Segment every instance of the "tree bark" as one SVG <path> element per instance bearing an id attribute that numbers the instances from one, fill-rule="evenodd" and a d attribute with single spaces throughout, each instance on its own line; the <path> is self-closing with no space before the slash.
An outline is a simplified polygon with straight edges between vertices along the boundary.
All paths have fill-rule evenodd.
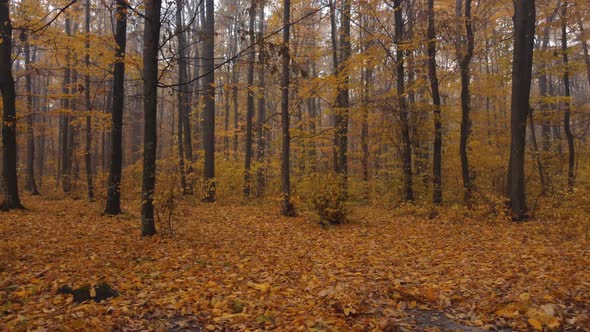
<path id="1" fill-rule="evenodd" d="M 265 0 L 260 0 L 259 20 L 258 31 L 259 54 L 258 75 L 258 101 L 257 124 L 257 163 L 258 163 L 256 179 L 256 195 L 259 197 L 263 195 L 266 187 L 265 170 L 266 140 L 266 114 L 265 110 L 266 106 L 265 89 L 265 62 L 266 60 L 264 44 L 264 25 L 265 19 L 264 12 Z"/>
<path id="2" fill-rule="evenodd" d="M 525 190 L 525 172 L 524 168 L 525 162 L 526 124 L 530 107 L 529 100 L 532 72 L 535 26 L 535 0 L 515 0 L 514 5 L 514 35 L 512 81 L 511 116 L 511 138 L 509 168 L 507 185 L 512 219 L 516 221 L 526 219 L 527 213 Z"/>
<path id="3" fill-rule="evenodd" d="M 439 205 L 443 203 L 442 186 L 442 133 L 441 110 L 441 103 L 436 64 L 436 55 L 437 51 L 436 46 L 436 34 L 435 21 L 434 0 L 428 0 L 428 28 L 427 32 L 428 38 L 428 75 L 430 82 L 431 92 L 434 110 L 433 109 L 434 131 L 433 158 L 433 195 L 432 200 L 434 205 Z"/>
<path id="4" fill-rule="evenodd" d="M 203 119 L 204 168 L 205 192 L 203 200 L 207 202 L 214 202 L 216 198 L 215 167 L 215 102 L 214 49 L 215 19 L 214 21 L 214 0 L 205 0 L 205 5 L 206 9 L 204 53 L 205 66 L 204 70 L 206 74 L 204 78 L 205 92 L 205 101 Z"/>
<path id="5" fill-rule="evenodd" d="M 92 119 L 90 114 L 92 110 L 92 107 L 90 91 L 90 53 L 90 0 L 86 0 L 85 9 L 85 31 L 86 35 L 85 46 L 86 50 L 85 59 L 85 64 L 87 72 L 85 76 L 85 103 L 87 115 L 86 116 L 86 126 L 85 149 L 85 165 L 87 181 L 87 191 L 88 199 L 92 201 L 94 198 L 94 190 L 92 172 L 92 158 L 91 154 L 92 142 Z"/>
<path id="6" fill-rule="evenodd" d="M 155 187 L 156 173 L 157 129 L 157 96 L 158 74 L 158 55 L 160 35 L 160 22 L 161 0 L 148 0 L 145 6 L 145 21 L 143 55 L 143 69 L 144 119 L 144 149 L 143 172 L 142 190 L 141 213 L 141 232 L 142 236 L 150 236 L 156 233 L 154 218 L 154 208 L 153 203 Z"/>
<path id="7" fill-rule="evenodd" d="M 105 214 L 115 215 L 121 213 L 120 198 L 120 191 L 122 167 L 122 132 L 124 104 L 124 91 L 125 65 L 124 60 L 126 48 L 127 5 L 125 0 L 117 0 L 116 28 L 115 41 L 116 45 L 113 82 L 111 96 L 112 94 L 111 132 L 110 163 L 107 190 L 107 197 L 106 201 Z"/>
<path id="8" fill-rule="evenodd" d="M 281 211 L 284 216 L 291 216 L 295 215 L 294 207 L 291 201 L 290 164 L 290 152 L 289 95 L 289 89 L 290 79 L 289 64 L 290 60 L 289 51 L 290 27 L 290 0 L 283 0 L 283 39 L 281 65 L 282 63 L 281 90 L 281 116 L 282 138 L 281 161 L 281 184 L 282 200 Z"/>
<path id="9" fill-rule="evenodd" d="M 247 103 L 246 126 L 245 155 L 245 166 L 244 175 L 243 194 L 244 198 L 249 198 L 251 191 L 251 168 L 253 149 L 252 150 L 253 140 L 253 127 L 254 105 L 254 74 L 255 52 L 255 45 L 256 43 L 254 30 L 256 14 L 256 0 L 251 0 L 251 3 L 249 11 L 249 30 L 248 32 L 251 50 L 248 56 L 247 91 Z"/>
<path id="10" fill-rule="evenodd" d="M 35 157 L 34 121 L 33 117 L 33 85 L 32 78 L 31 57 L 31 50 L 29 41 L 25 31 L 22 36 L 25 38 L 24 43 L 25 69 L 25 82 L 27 113 L 27 130 L 26 134 L 27 138 L 27 147 L 26 170 L 25 190 L 28 190 L 33 195 L 39 195 L 38 189 L 36 184 L 34 171 Z"/>
<path id="11" fill-rule="evenodd" d="M 16 97 L 15 84 L 12 73 L 12 59 L 11 55 L 12 49 L 12 27 L 9 14 L 9 0 L 0 0 L 0 42 L 0 91 L 2 96 L 3 110 L 2 133 L 2 190 L 4 194 L 4 200 L 0 205 L 0 209 L 4 211 L 23 208 L 21 204 L 18 190 L 17 169 L 16 118 L 16 107 L 15 103 Z"/>
<path id="12" fill-rule="evenodd" d="M 563 78 L 565 99 L 564 108 L 564 129 L 568 146 L 568 179 L 567 184 L 569 190 L 572 190 L 574 186 L 575 176 L 575 150 L 574 139 L 570 123 L 571 111 L 571 103 L 570 80 L 568 52 L 567 39 L 567 11 L 568 1 L 566 0 L 562 6 L 561 19 L 562 17 L 561 32 L 561 44 L 562 56 L 564 67 Z"/>
<path id="13" fill-rule="evenodd" d="M 187 171 L 185 164 L 185 155 L 189 160 L 192 155 L 192 149 L 190 127 L 190 122 L 188 118 L 190 110 L 190 97 L 191 93 L 187 81 L 187 68 L 186 41 L 182 16 L 182 12 L 184 5 L 184 0 L 177 0 L 176 13 L 175 17 L 176 21 L 176 36 L 178 40 L 177 60 L 178 66 L 178 90 L 177 94 L 178 122 L 177 129 L 178 127 L 178 150 L 180 178 L 183 195 L 189 195 L 192 191 L 191 187 L 187 185 L 186 175 Z"/>
<path id="14" fill-rule="evenodd" d="M 404 26 L 402 9 L 401 4 L 401 0 L 394 0 L 395 35 L 396 53 L 397 90 L 397 95 L 401 128 L 402 150 L 403 189 L 403 200 L 409 202 L 414 201 L 412 178 L 412 155 L 407 104 L 405 98 L 405 85 L 404 52 L 403 47 L 404 41 L 403 34 Z"/>
<path id="15" fill-rule="evenodd" d="M 60 115 L 61 121 L 60 142 L 61 164 L 62 188 L 64 193 L 68 193 L 71 191 L 72 157 L 70 153 L 72 147 L 69 146 L 72 128 L 70 128 L 70 117 L 67 113 L 71 111 L 71 102 L 70 98 L 71 90 L 71 70 L 70 65 L 71 51 L 68 47 L 66 51 L 66 64 L 64 70 L 64 75 L 62 92 L 64 95 L 62 101 L 62 106 L 64 114 Z M 68 37 L 72 35 L 71 28 L 71 19 L 66 15 L 65 22 L 65 31 Z"/>
<path id="16" fill-rule="evenodd" d="M 469 166 L 468 153 L 468 142 L 471 131 L 471 121 L 470 116 L 471 106 L 470 83 L 471 78 L 470 67 L 470 63 L 473 56 L 474 44 L 474 37 L 471 19 L 471 0 L 466 0 L 465 3 L 464 23 L 466 43 L 465 50 L 461 45 L 457 45 L 457 49 L 461 78 L 461 108 L 460 149 L 461 166 L 464 195 L 464 204 L 470 209 L 473 204 L 473 176 Z M 460 7 L 458 7 L 459 12 L 456 14 L 460 15 Z"/>

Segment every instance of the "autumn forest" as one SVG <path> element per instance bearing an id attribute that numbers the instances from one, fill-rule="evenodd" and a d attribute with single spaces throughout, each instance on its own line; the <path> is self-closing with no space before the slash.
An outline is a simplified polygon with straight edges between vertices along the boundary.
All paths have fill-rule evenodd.
<path id="1" fill-rule="evenodd" d="M 13 331 L 532 331 L 590 331 L 590 2 L 586 0 L 84 0 L 0 0 L 1 175 L 0 180 L 0 330 Z"/>

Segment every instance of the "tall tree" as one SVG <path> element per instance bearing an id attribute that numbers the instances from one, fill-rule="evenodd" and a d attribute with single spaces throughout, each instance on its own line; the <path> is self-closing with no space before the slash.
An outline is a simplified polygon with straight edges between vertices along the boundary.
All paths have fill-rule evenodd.
<path id="1" fill-rule="evenodd" d="M 511 135 L 509 167 L 507 184 L 512 220 L 524 220 L 527 216 L 525 189 L 525 154 L 526 132 L 526 123 L 529 110 L 529 97 L 531 84 L 536 12 L 534 0 L 514 0 L 514 31 L 512 77 L 511 118 Z"/>
<path id="2" fill-rule="evenodd" d="M 155 187 L 156 173 L 157 129 L 157 100 L 158 78 L 158 55 L 160 35 L 160 26 L 161 0 L 148 0 L 145 5 L 145 23 L 143 41 L 144 41 L 143 52 L 143 83 L 144 105 L 144 150 L 141 213 L 141 232 L 142 236 L 150 236 L 156 233 L 154 218 L 154 208 L 153 203 Z"/>
<path id="3" fill-rule="evenodd" d="M 88 200 L 94 200 L 94 190 L 92 174 L 92 158 L 91 154 L 92 140 L 92 119 L 90 113 L 92 110 L 92 106 L 90 88 L 90 10 L 90 0 L 86 0 L 85 9 L 85 32 L 86 36 L 85 41 L 85 46 L 86 50 L 85 59 L 86 72 L 85 77 L 85 104 L 87 113 L 86 118 L 85 155 L 85 165 L 87 181 L 87 190 Z"/>
<path id="4" fill-rule="evenodd" d="M 62 102 L 63 113 L 60 117 L 61 122 L 60 137 L 61 168 L 62 184 L 63 193 L 69 193 L 71 190 L 72 184 L 71 186 L 73 147 L 71 146 L 73 135 L 73 127 L 70 126 L 71 117 L 67 114 L 70 112 L 72 104 L 71 101 L 71 51 L 70 47 L 67 47 L 62 91 L 63 95 Z M 72 36 L 71 21 L 69 14 L 66 14 L 65 23 L 65 32 L 68 37 Z"/>
<path id="5" fill-rule="evenodd" d="M 407 103 L 405 97 L 404 39 L 404 20 L 402 11 L 401 0 L 394 0 L 394 5 L 395 33 L 396 55 L 397 91 L 397 96 L 401 129 L 402 151 L 403 188 L 403 200 L 410 202 L 414 200 L 412 178 L 412 155 Z"/>
<path id="6" fill-rule="evenodd" d="M 281 211 L 284 216 L 292 216 L 296 213 L 291 200 L 290 165 L 290 135 L 289 102 L 289 92 L 290 76 L 289 67 L 290 57 L 289 53 L 290 27 L 291 22 L 290 19 L 290 0 L 283 0 L 283 34 L 282 56 L 281 63 L 282 67 L 281 84 L 281 127 L 282 131 L 281 150 L 281 188 L 282 198 Z"/>
<path id="7" fill-rule="evenodd" d="M 22 33 L 22 37 L 24 41 L 25 69 L 25 82 L 27 113 L 27 130 L 26 134 L 27 138 L 27 147 L 26 170 L 25 189 L 31 192 L 32 195 L 39 195 L 35 179 L 34 169 L 35 157 L 34 123 L 33 116 L 33 89 L 31 61 L 31 49 L 28 37 L 29 37 L 26 33 Z"/>
<path id="8" fill-rule="evenodd" d="M 336 108 L 334 116 L 335 123 L 334 142 L 334 171 L 342 177 L 344 194 L 346 192 L 346 186 L 348 169 L 347 156 L 348 143 L 349 101 L 349 82 L 350 80 L 348 67 L 348 63 L 351 53 L 351 43 L 350 39 L 351 21 L 351 6 L 349 0 L 342 0 L 341 15 L 341 23 L 339 33 L 339 57 L 332 56 L 337 60 L 334 66 L 338 81 Z M 331 30 L 334 31 L 334 25 Z"/>
<path id="9" fill-rule="evenodd" d="M 256 44 L 254 28 L 255 24 L 257 1 L 255 0 L 250 0 L 248 35 L 251 49 L 248 57 L 247 90 L 247 105 L 246 126 L 245 159 L 244 181 L 243 194 L 245 198 L 249 198 L 251 191 L 251 166 L 253 150 L 253 128 L 254 106 L 254 93 L 255 95 L 254 78 L 255 52 L 255 44 Z"/>
<path id="10" fill-rule="evenodd" d="M 433 156 L 433 195 L 432 200 L 434 204 L 442 204 L 443 200 L 442 191 L 442 134 L 441 111 L 441 102 L 437 72 L 436 59 L 437 48 L 436 43 L 437 36 L 436 35 L 435 21 L 434 0 L 428 0 L 428 26 L 427 30 L 428 46 L 428 74 L 430 82 L 431 91 L 433 106 L 434 133 Z"/>
<path id="11" fill-rule="evenodd" d="M 265 159 L 266 149 L 266 131 L 265 127 L 266 118 L 266 114 L 265 110 L 266 106 L 266 100 L 265 96 L 266 92 L 265 87 L 265 64 L 266 58 L 264 44 L 264 25 L 265 19 L 264 12 L 265 0 L 260 0 L 259 18 L 258 25 L 258 32 L 259 62 L 258 67 L 258 101 L 257 124 L 257 161 L 258 163 L 256 181 L 257 181 L 256 190 L 257 196 L 261 196 L 264 192 L 266 184 L 263 164 Z"/>
<path id="12" fill-rule="evenodd" d="M 192 157 L 192 147 L 189 116 L 190 110 L 190 100 L 191 94 L 190 87 L 188 83 L 188 72 L 187 51 L 185 29 L 183 22 L 183 17 L 182 13 L 184 5 L 184 0 L 177 0 L 176 13 L 176 35 L 178 42 L 177 62 L 178 64 L 178 86 L 177 99 L 178 115 L 178 143 L 179 163 L 180 175 L 181 179 L 182 193 L 186 195 L 192 193 L 192 187 L 187 185 L 186 174 L 185 157 L 190 160 Z"/>
<path id="13" fill-rule="evenodd" d="M 469 166 L 468 155 L 468 142 L 471 131 L 471 120 L 470 116 L 471 106 L 470 83 L 471 78 L 470 67 L 471 60 L 473 56 L 474 44 L 474 35 L 472 25 L 471 6 L 472 0 L 465 0 L 464 15 L 463 13 L 465 40 L 466 44 L 463 49 L 463 41 L 457 43 L 457 52 L 459 63 L 461 82 L 461 118 L 460 141 L 460 153 L 462 177 L 463 181 L 464 198 L 464 202 L 467 207 L 471 207 L 473 203 L 473 184 L 472 173 Z M 460 4 L 463 0 L 458 0 L 457 14 L 461 16 L 461 8 Z"/>
<path id="14" fill-rule="evenodd" d="M 12 26 L 9 13 L 9 0 L 0 0 L 0 90 L 2 97 L 3 114 L 2 129 L 2 190 L 4 194 L 4 199 L 0 206 L 1 210 L 9 210 L 22 208 L 18 191 L 17 168 L 16 118 L 16 97 L 15 84 L 12 73 Z"/>
<path id="15" fill-rule="evenodd" d="M 124 61 L 126 49 L 127 4 L 126 0 L 117 0 L 115 44 L 116 42 L 115 57 L 112 96 L 111 133 L 110 162 L 107 195 L 105 213 L 113 215 L 121 213 L 120 198 L 120 191 L 122 167 L 122 132 L 124 104 L 124 92 L 125 65 Z"/>
<path id="16" fill-rule="evenodd" d="M 205 101 L 203 117 L 203 136 L 204 158 L 204 174 L 205 186 L 204 201 L 209 202 L 214 202 L 216 198 L 215 167 L 215 84 L 215 80 L 214 71 L 215 67 L 214 50 L 215 24 L 214 13 L 214 0 L 205 0 L 206 14 L 204 34 L 204 58 L 205 64 L 204 69 L 205 75 L 204 79 Z"/>
<path id="17" fill-rule="evenodd" d="M 561 47 L 564 69 L 563 76 L 564 92 L 565 96 L 563 124 L 568 146 L 568 180 L 567 182 L 569 191 L 573 189 L 575 177 L 575 150 L 574 139 L 570 123 L 571 111 L 570 73 L 569 64 L 567 38 L 567 13 L 568 1 L 566 0 L 562 3 L 561 20 L 562 18 L 561 27 Z"/>

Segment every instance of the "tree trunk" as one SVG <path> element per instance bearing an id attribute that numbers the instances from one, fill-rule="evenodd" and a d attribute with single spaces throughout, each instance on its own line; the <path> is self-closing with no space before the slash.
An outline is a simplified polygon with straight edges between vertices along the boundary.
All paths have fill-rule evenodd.
<path id="1" fill-rule="evenodd" d="M 9 0 L 0 0 L 0 42 L 0 91 L 2 95 L 3 109 L 2 134 L 2 190 L 4 194 L 4 200 L 0 205 L 0 209 L 5 211 L 13 209 L 18 209 L 22 208 L 18 191 L 17 168 L 16 120 L 16 109 L 15 102 L 16 98 L 15 83 L 12 74 L 12 60 L 11 56 L 12 48 L 12 27 L 9 15 Z"/>
<path id="2" fill-rule="evenodd" d="M 514 35 L 512 81 L 511 116 L 511 136 L 509 168 L 507 185 L 508 189 L 512 220 L 524 220 L 527 216 L 525 189 L 525 172 L 524 168 L 525 160 L 526 124 L 529 108 L 529 99 L 531 83 L 533 54 L 535 30 L 535 0 L 515 0 L 514 5 L 515 12 L 514 19 Z"/>
<path id="3" fill-rule="evenodd" d="M 404 22 L 401 4 L 401 0 L 394 0 L 395 35 L 396 53 L 397 90 L 397 95 L 401 128 L 402 150 L 403 187 L 403 200 L 409 202 L 413 201 L 412 168 L 412 156 L 407 105 L 405 98 L 405 85 L 404 81 L 405 77 L 404 62 L 403 38 Z"/>
<path id="4" fill-rule="evenodd" d="M 428 74 L 430 82 L 431 92 L 434 110 L 433 109 L 434 129 L 433 160 L 433 204 L 438 205 L 442 204 L 443 200 L 442 189 L 442 134 L 441 111 L 441 103 L 436 65 L 436 34 L 435 21 L 434 0 L 428 0 L 428 28 L 427 32 L 428 36 Z"/>
<path id="5" fill-rule="evenodd" d="M 216 198 L 215 167 L 214 159 L 215 149 L 215 91 L 214 68 L 215 64 L 214 59 L 214 37 L 215 31 L 214 8 L 214 0 L 205 0 L 206 10 L 204 53 L 205 62 L 205 66 L 204 70 L 206 74 L 204 78 L 205 90 L 205 104 L 203 118 L 203 135 L 204 157 L 204 170 L 205 190 L 204 201 L 209 202 L 214 202 Z"/>
<path id="6" fill-rule="evenodd" d="M 462 112 L 460 134 L 460 154 L 464 195 L 464 204 L 470 209 L 473 204 L 473 182 L 472 173 L 469 167 L 468 154 L 468 142 L 471 131 L 471 122 L 470 115 L 471 107 L 470 84 L 471 77 L 470 70 L 470 63 L 473 56 L 474 42 L 474 37 L 471 19 L 471 0 L 465 0 L 465 6 L 464 21 L 466 44 L 466 48 L 462 50 L 462 46 L 458 45 L 458 51 L 461 80 L 461 108 Z"/>
<path id="7" fill-rule="evenodd" d="M 265 89 L 265 60 L 266 62 L 264 43 L 264 25 L 265 19 L 264 12 L 265 0 L 261 0 L 260 2 L 258 34 L 259 51 L 258 84 L 258 102 L 257 125 L 257 161 L 258 163 L 256 181 L 257 181 L 256 190 L 256 195 L 259 197 L 263 195 L 266 187 L 265 172 L 266 138 L 266 114 L 265 110 L 266 106 Z"/>
<path id="8" fill-rule="evenodd" d="M 561 46 L 564 69 L 563 78 L 565 98 L 564 109 L 564 129 L 568 146 L 568 189 L 572 190 L 574 185 L 575 175 L 575 150 L 574 139 L 570 123 L 571 107 L 571 102 L 570 81 L 568 52 L 567 39 L 567 11 L 568 1 L 566 0 L 562 6 L 561 19 L 562 17 L 561 34 Z"/>
<path id="9" fill-rule="evenodd" d="M 86 36 L 85 45 L 86 49 L 85 62 L 87 72 L 85 76 L 85 103 L 87 115 L 86 120 L 85 154 L 85 165 L 87 181 L 87 191 L 88 199 L 92 201 L 94 198 L 94 190 L 92 174 L 92 160 L 91 156 L 92 140 L 92 121 L 90 113 L 92 109 L 90 90 L 90 72 L 89 74 L 90 66 L 90 22 L 90 0 L 86 0 L 85 11 L 85 30 Z"/>
<path id="10" fill-rule="evenodd" d="M 159 47 L 161 0 L 151 0 L 146 2 L 145 9 L 144 45 L 143 50 L 143 69 L 144 119 L 144 149 L 143 172 L 142 190 L 141 213 L 141 232 L 142 236 L 150 236 L 156 233 L 154 218 L 154 208 L 153 204 L 156 175 L 157 128 L 157 97 L 158 75 L 158 53 Z"/>
<path id="11" fill-rule="evenodd" d="M 120 191 L 122 167 L 122 131 L 124 104 L 124 92 L 125 65 L 124 61 L 126 45 L 127 5 L 125 0 L 117 0 L 116 29 L 115 39 L 116 47 L 112 93 L 111 135 L 110 164 L 108 182 L 106 206 L 104 213 L 114 215 L 121 213 L 120 198 Z"/>
<path id="12" fill-rule="evenodd" d="M 185 164 L 185 147 L 186 149 L 186 156 L 189 160 L 192 155 L 192 149 L 190 129 L 190 122 L 188 118 L 190 105 L 190 96 L 191 92 L 187 80 L 187 68 L 186 43 L 182 14 L 184 4 L 184 0 L 177 0 L 176 13 L 176 36 L 178 40 L 177 60 L 178 64 L 178 95 L 177 93 L 178 122 L 177 129 L 180 178 L 183 195 L 189 195 L 192 191 L 191 187 L 187 185 L 186 174 L 187 170 Z"/>
<path id="13" fill-rule="evenodd" d="M 284 216 L 291 216 L 295 215 L 294 207 L 291 201 L 290 166 L 290 160 L 289 103 L 289 89 L 290 79 L 289 64 L 290 60 L 289 51 L 290 27 L 290 0 L 283 0 L 283 42 L 282 57 L 281 61 L 282 65 L 281 88 L 281 116 L 282 138 L 281 161 L 281 184 L 282 200 L 281 211 Z"/>
<path id="14" fill-rule="evenodd" d="M 39 195 L 35 179 L 34 169 L 35 159 L 34 121 L 33 116 L 33 91 L 31 60 L 31 52 L 28 37 L 26 33 L 22 33 L 25 39 L 24 44 L 25 66 L 25 82 L 27 113 L 27 130 L 26 134 L 27 138 L 27 147 L 26 170 L 25 190 L 27 190 L 33 195 Z"/>
<path id="15" fill-rule="evenodd" d="M 71 138 L 70 117 L 67 113 L 61 115 L 60 145 L 61 161 L 61 168 L 62 186 L 64 193 L 69 193 L 71 189 L 72 161 L 70 152 L 71 150 L 69 136 Z M 63 112 L 69 112 L 71 108 L 71 102 L 70 98 L 71 88 L 71 72 L 70 65 L 71 51 L 68 47 L 66 51 L 66 64 L 64 70 L 64 75 L 62 92 L 63 94 L 62 104 Z M 65 22 L 65 31 L 67 36 L 71 36 L 71 19 L 66 15 Z"/>
<path id="16" fill-rule="evenodd" d="M 254 99 L 254 74 L 255 52 L 255 45 L 256 43 L 254 29 L 256 14 L 256 0 L 251 0 L 251 3 L 249 13 L 249 29 L 248 33 L 251 48 L 248 56 L 247 91 L 247 104 L 246 127 L 245 154 L 245 166 L 244 175 L 243 194 L 244 198 L 249 198 L 251 191 L 251 166 L 253 150 L 252 148 L 253 142 L 253 131 Z"/>

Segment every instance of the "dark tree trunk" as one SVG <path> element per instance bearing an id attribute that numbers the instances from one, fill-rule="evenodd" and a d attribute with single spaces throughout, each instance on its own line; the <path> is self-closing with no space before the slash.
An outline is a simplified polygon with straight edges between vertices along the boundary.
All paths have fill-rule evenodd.
<path id="1" fill-rule="evenodd" d="M 439 205 L 443 203 L 442 188 L 442 134 L 441 111 L 441 103 L 436 65 L 436 34 L 435 21 L 434 0 L 428 0 L 428 74 L 430 82 L 433 105 L 434 133 L 433 156 L 433 204 Z"/>
<path id="2" fill-rule="evenodd" d="M 214 8 L 214 0 L 205 0 L 206 9 L 204 53 L 205 62 L 205 66 L 204 70 L 206 74 L 204 78 L 205 92 L 205 101 L 203 119 L 203 136 L 204 158 L 204 169 L 205 191 L 203 200 L 207 202 L 214 202 L 216 198 L 215 167 L 215 89 L 214 85 L 215 81 L 214 70 L 215 65 L 214 58 L 214 37 L 215 31 Z"/>
<path id="3" fill-rule="evenodd" d="M 26 134 L 27 138 L 27 147 L 26 170 L 25 190 L 27 190 L 33 195 L 39 195 L 39 194 L 35 180 L 34 168 L 35 162 L 35 149 L 34 130 L 33 107 L 33 88 L 32 75 L 30 47 L 28 37 L 25 32 L 23 35 L 25 39 L 24 44 L 25 66 L 25 72 L 26 70 L 25 79 L 26 100 L 28 116 L 27 117 L 27 130 Z"/>
<path id="4" fill-rule="evenodd" d="M 256 181 L 257 181 L 256 190 L 256 195 L 259 197 L 263 195 L 266 187 L 265 174 L 265 167 L 264 167 L 266 151 L 266 131 L 265 127 L 266 118 L 266 114 L 265 110 L 266 106 L 265 89 L 265 52 L 263 36 L 264 38 L 264 25 L 265 19 L 264 12 L 265 0 L 261 0 L 260 3 L 258 32 L 259 54 L 258 81 L 258 101 L 257 124 L 257 161 L 258 163 Z"/>
<path id="5" fill-rule="evenodd" d="M 180 178 L 183 195 L 191 194 L 192 190 L 187 184 L 186 175 L 187 170 L 185 164 L 185 154 L 188 160 L 192 155 L 192 149 L 190 127 L 190 122 L 188 118 L 190 110 L 190 97 L 191 93 L 187 80 L 187 70 L 186 41 L 182 16 L 182 12 L 184 5 L 184 0 L 178 0 L 176 10 L 176 36 L 178 40 L 177 63 L 178 61 L 178 95 L 177 93 L 178 122 L 177 129 Z"/>
<path id="6" fill-rule="evenodd" d="M 291 216 L 295 215 L 294 207 L 291 201 L 290 164 L 290 159 L 289 104 L 289 90 L 290 78 L 289 65 L 290 59 L 289 50 L 290 28 L 290 0 L 283 0 L 283 42 L 282 57 L 281 98 L 281 116 L 282 138 L 281 161 L 281 188 L 282 198 L 281 211 L 284 216 Z"/>
<path id="7" fill-rule="evenodd" d="M 94 199 L 94 190 L 92 174 L 92 160 L 91 156 L 92 140 L 92 121 L 90 113 L 92 109 L 90 90 L 90 74 L 88 71 L 85 76 L 85 103 L 87 115 L 86 120 L 85 154 L 85 165 L 87 181 L 87 193 L 89 201 Z M 86 36 L 85 45 L 86 49 L 85 62 L 87 72 L 90 68 L 90 38 L 89 40 L 90 32 L 90 0 L 86 0 L 85 11 L 85 30 Z"/>
<path id="8" fill-rule="evenodd" d="M 581 39 L 581 44 L 584 56 L 584 60 L 586 65 L 587 76 L 588 84 L 590 84 L 590 52 L 587 40 L 583 39 Z M 585 34 L 584 24 L 583 23 L 581 17 L 578 17 L 578 25 L 580 32 L 580 36 L 584 36 Z"/>
<path id="9" fill-rule="evenodd" d="M 122 167 L 122 131 L 124 104 L 124 89 L 125 67 L 124 61 L 126 46 L 127 4 L 125 0 L 117 0 L 117 15 L 115 40 L 116 46 L 116 59 L 114 65 L 114 72 L 112 93 L 111 135 L 110 164 L 108 182 L 106 206 L 104 213 L 114 215 L 121 213 L 120 198 L 120 191 Z"/>
<path id="10" fill-rule="evenodd" d="M 512 82 L 511 117 L 511 142 L 509 168 L 507 185 L 508 189 L 512 220 L 522 220 L 526 218 L 527 212 L 525 190 L 525 172 L 524 168 L 525 160 L 526 124 L 529 108 L 529 99 L 531 83 L 535 27 L 535 0 L 515 0 L 514 5 L 515 12 L 514 19 L 514 36 Z"/>
<path id="11" fill-rule="evenodd" d="M 568 147 L 568 189 L 572 190 L 574 185 L 575 175 L 575 150 L 574 139 L 570 123 L 571 109 L 571 101 L 569 65 L 567 39 L 567 10 L 568 2 L 567 0 L 562 4 L 561 20 L 562 18 L 561 33 L 561 46 L 564 69 L 563 77 L 565 101 L 564 106 L 564 130 Z"/>
<path id="12" fill-rule="evenodd" d="M 12 27 L 9 15 L 9 0 L 0 0 L 0 40 L 3 40 L 0 44 L 0 91 L 2 95 L 3 108 L 2 135 L 2 190 L 4 194 L 4 199 L 0 205 L 0 209 L 5 210 L 18 209 L 22 208 L 18 191 L 17 172 L 16 118 L 16 109 L 15 102 L 16 98 L 15 83 L 12 74 L 12 60 L 11 56 L 12 48 Z"/>
<path id="13" fill-rule="evenodd" d="M 403 36 L 404 22 L 401 4 L 401 0 L 394 0 L 395 35 L 396 53 L 397 88 L 397 95 L 401 128 L 402 150 L 403 187 L 403 201 L 413 202 L 412 165 L 412 155 L 407 104 L 405 98 L 405 85 L 404 53 L 403 46 L 404 40 Z"/>
<path id="14" fill-rule="evenodd" d="M 158 53 L 159 47 L 161 0 L 148 0 L 145 6 L 145 25 L 144 32 L 143 65 L 144 122 L 144 149 L 143 172 L 142 190 L 141 213 L 141 232 L 142 236 L 150 236 L 156 233 L 154 218 L 154 208 L 153 203 L 155 187 L 156 173 L 157 129 L 157 97 L 158 75 Z"/>
<path id="15" fill-rule="evenodd" d="M 251 50 L 248 57 L 247 90 L 247 103 L 246 126 L 245 155 L 245 166 L 244 175 L 243 194 L 245 198 L 250 197 L 251 189 L 251 168 L 253 149 L 253 127 L 254 105 L 254 74 L 255 52 L 255 45 L 256 43 L 254 30 L 256 14 L 256 0 L 251 0 L 251 3 L 249 13 L 249 30 L 248 32 Z"/>
<path id="16" fill-rule="evenodd" d="M 471 77 L 470 70 L 470 63 L 473 56 L 474 44 L 474 37 L 471 19 L 471 0 L 465 0 L 465 6 L 464 21 L 466 44 L 465 50 L 461 45 L 458 45 L 458 52 L 461 80 L 461 111 L 460 148 L 461 169 L 462 173 L 464 196 L 464 202 L 467 207 L 471 208 L 473 204 L 473 177 L 469 166 L 468 155 L 468 142 L 471 131 L 471 122 L 470 115 L 471 107 L 470 84 Z"/>
<path id="17" fill-rule="evenodd" d="M 62 187 L 65 194 L 71 192 L 72 156 L 70 153 L 72 147 L 69 144 L 73 128 L 70 128 L 70 117 L 66 114 L 60 115 L 61 121 L 60 139 L 61 167 Z M 71 88 L 71 72 L 70 65 L 71 51 L 68 47 L 66 51 L 66 64 L 64 70 L 64 75 L 62 92 L 63 94 L 62 107 L 65 112 L 69 112 L 71 108 L 71 102 L 70 98 Z M 65 31 L 68 36 L 71 36 L 71 19 L 66 15 L 65 24 Z"/>

